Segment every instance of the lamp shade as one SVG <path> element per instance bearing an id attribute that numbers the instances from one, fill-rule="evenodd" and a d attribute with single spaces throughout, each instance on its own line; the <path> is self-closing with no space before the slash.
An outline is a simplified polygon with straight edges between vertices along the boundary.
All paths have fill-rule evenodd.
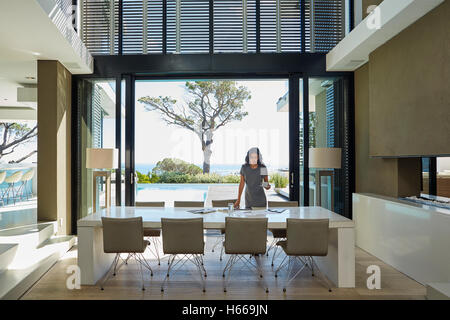
<path id="1" fill-rule="evenodd" d="M 86 168 L 99 169 L 110 169 L 117 168 L 118 158 L 118 149 L 108 148 L 86 148 Z"/>
<path id="2" fill-rule="evenodd" d="M 309 168 L 332 168 L 337 169 L 341 168 L 341 148 L 309 148 Z"/>

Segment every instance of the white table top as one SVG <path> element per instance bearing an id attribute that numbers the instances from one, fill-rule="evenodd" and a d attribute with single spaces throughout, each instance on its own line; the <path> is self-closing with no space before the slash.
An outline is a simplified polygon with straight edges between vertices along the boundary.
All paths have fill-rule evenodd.
<path id="1" fill-rule="evenodd" d="M 287 209 L 281 213 L 276 213 L 265 210 L 242 210 L 234 211 L 231 215 L 226 212 L 219 211 L 203 214 L 196 214 L 187 211 L 195 208 L 166 207 L 164 208 L 138 207 L 113 207 L 109 208 L 104 208 L 95 213 L 78 220 L 77 227 L 102 227 L 101 216 L 120 218 L 125 218 L 142 216 L 144 227 L 157 228 L 161 227 L 160 218 L 204 218 L 204 227 L 207 229 L 216 229 L 225 227 L 225 217 L 229 216 L 238 217 L 268 217 L 268 228 L 286 228 L 286 218 L 319 219 L 330 219 L 329 228 L 354 228 L 354 221 L 321 207 L 300 207 L 278 208 L 270 208 L 273 209 Z"/>

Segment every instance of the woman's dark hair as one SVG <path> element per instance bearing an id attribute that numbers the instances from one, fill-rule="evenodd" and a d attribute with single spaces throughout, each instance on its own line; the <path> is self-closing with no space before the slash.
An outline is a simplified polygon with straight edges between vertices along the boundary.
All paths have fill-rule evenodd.
<path id="1" fill-rule="evenodd" d="M 245 165 L 249 166 L 249 155 L 250 153 L 254 153 L 255 149 L 258 157 L 257 162 L 258 166 L 265 167 L 266 167 L 264 163 L 261 161 L 262 157 L 260 153 L 259 148 L 255 147 L 257 148 L 251 148 L 247 153 L 245 159 Z"/>

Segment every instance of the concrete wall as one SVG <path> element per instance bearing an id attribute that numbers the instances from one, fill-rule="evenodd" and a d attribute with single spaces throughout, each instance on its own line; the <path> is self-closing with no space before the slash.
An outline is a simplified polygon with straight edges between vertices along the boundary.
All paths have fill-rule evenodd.
<path id="1" fill-rule="evenodd" d="M 367 192 L 377 194 L 395 196 L 397 187 L 395 176 L 397 168 L 397 159 L 376 159 L 369 157 L 369 64 L 366 64 L 355 72 L 355 147 L 356 179 L 355 184 L 356 192 Z"/>
<path id="2" fill-rule="evenodd" d="M 450 0 L 441 5 L 372 53 L 368 63 L 355 72 L 355 132 L 356 164 L 356 192 L 366 192 L 395 197 L 418 194 L 420 190 L 421 165 L 419 156 L 446 154 L 450 153 L 450 31 Z"/>
<path id="3" fill-rule="evenodd" d="M 355 150 L 356 173 L 355 184 L 356 192 L 361 193 L 365 192 L 395 197 L 400 197 L 414 195 L 420 194 L 420 158 L 379 158 L 371 157 L 369 153 L 370 137 L 369 111 L 370 107 L 369 90 L 369 64 L 366 64 L 355 72 Z"/>
<path id="4" fill-rule="evenodd" d="M 370 155 L 377 156 L 450 155 L 450 11 L 450 1 L 446 1 L 372 53 L 369 60 L 370 104 Z"/>
<path id="5" fill-rule="evenodd" d="M 38 113 L 37 117 L 39 130 L 38 135 L 38 221 L 58 221 L 58 234 L 71 234 L 71 228 L 71 74 L 59 61 L 52 61 L 38 60 Z"/>

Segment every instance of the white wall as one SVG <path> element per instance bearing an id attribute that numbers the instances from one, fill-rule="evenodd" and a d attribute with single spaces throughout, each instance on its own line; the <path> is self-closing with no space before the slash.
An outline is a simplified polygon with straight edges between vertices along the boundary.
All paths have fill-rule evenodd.
<path id="1" fill-rule="evenodd" d="M 445 170 L 450 170 L 450 157 L 438 157 L 437 160 L 437 170 L 438 172 L 442 172 Z"/>

